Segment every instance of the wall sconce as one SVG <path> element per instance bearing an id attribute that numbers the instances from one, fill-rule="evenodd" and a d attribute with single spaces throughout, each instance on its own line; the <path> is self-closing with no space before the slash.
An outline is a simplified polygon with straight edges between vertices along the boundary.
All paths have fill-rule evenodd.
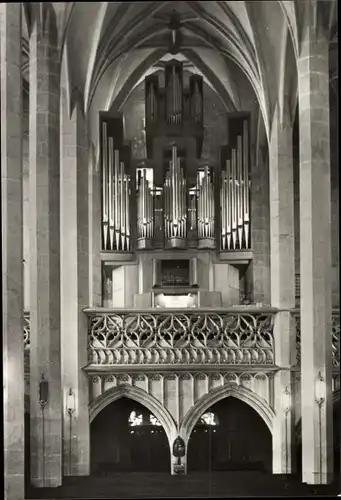
<path id="1" fill-rule="evenodd" d="M 315 400 L 318 406 L 318 417 L 319 439 L 319 466 L 320 484 L 322 484 L 322 435 L 321 416 L 321 412 L 322 406 L 325 401 L 326 397 L 326 385 L 325 380 L 322 375 L 320 371 L 319 371 L 317 379 L 315 385 Z"/>
<path id="2" fill-rule="evenodd" d="M 289 445 L 288 440 L 288 415 L 290 411 L 291 407 L 291 394 L 288 389 L 288 387 L 286 387 L 282 395 L 282 407 L 285 414 L 285 473 L 288 474 Z"/>
<path id="3" fill-rule="evenodd" d="M 44 409 L 48 403 L 49 389 L 48 381 L 44 379 L 44 374 L 42 374 L 41 379 L 39 383 L 39 403 L 43 410 Z"/>
<path id="4" fill-rule="evenodd" d="M 320 407 L 324 403 L 326 396 L 326 384 L 324 379 L 322 376 L 321 372 L 319 371 L 315 386 L 315 398 L 316 402 Z"/>
<path id="5" fill-rule="evenodd" d="M 67 397 L 67 410 L 69 417 L 69 474 L 71 477 L 72 473 L 72 416 L 75 410 L 75 395 L 70 387 Z"/>
<path id="6" fill-rule="evenodd" d="M 70 387 L 69 392 L 67 398 L 67 411 L 69 415 L 72 415 L 74 413 L 75 409 L 75 396 Z"/>
<path id="7" fill-rule="evenodd" d="M 49 397 L 49 386 L 48 381 L 44 379 L 44 374 L 42 374 L 41 379 L 39 383 L 39 403 L 41 407 L 42 413 L 42 456 L 43 454 L 42 461 L 42 476 L 43 486 L 45 486 L 45 422 L 44 411 L 48 403 Z"/>
<path id="8" fill-rule="evenodd" d="M 290 411 L 291 407 L 291 395 L 287 387 L 286 387 L 282 395 L 282 404 L 283 410 L 286 414 Z"/>

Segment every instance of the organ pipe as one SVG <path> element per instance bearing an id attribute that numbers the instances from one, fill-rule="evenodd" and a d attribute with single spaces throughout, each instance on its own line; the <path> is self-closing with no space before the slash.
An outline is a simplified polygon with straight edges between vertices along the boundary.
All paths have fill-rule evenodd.
<path id="1" fill-rule="evenodd" d="M 191 118 L 193 123 L 196 124 L 200 124 L 202 119 L 202 95 L 199 86 L 199 82 L 196 80 L 194 80 L 194 86 L 193 93 L 191 97 Z"/>
<path id="2" fill-rule="evenodd" d="M 246 248 L 249 248 L 249 234 L 250 224 L 249 201 L 249 180 L 248 143 L 249 142 L 248 135 L 248 123 L 245 119 L 243 122 L 243 176 L 244 182 L 243 186 L 244 190 L 244 210 L 245 232 L 245 244 Z"/>
<path id="3" fill-rule="evenodd" d="M 147 172 L 145 168 L 144 170 L 138 172 L 137 193 L 137 237 L 138 239 L 137 244 L 140 249 L 149 247 L 154 236 L 154 201 L 153 190 L 147 178 Z"/>
<path id="4" fill-rule="evenodd" d="M 148 122 L 152 123 L 153 124 L 157 122 L 158 116 L 158 104 L 157 93 L 155 87 L 154 81 L 150 81 L 148 85 L 147 96 L 146 109 L 147 107 L 147 116 Z"/>
<path id="5" fill-rule="evenodd" d="M 119 157 L 119 151 L 114 149 L 114 142 L 112 137 L 108 137 L 107 132 L 107 125 L 104 121 L 102 128 L 103 132 L 102 183 L 102 223 L 103 249 L 111 251 L 130 251 L 130 242 L 129 193 L 130 177 L 125 173 L 125 167 L 124 162 L 120 162 Z"/>
<path id="6" fill-rule="evenodd" d="M 108 213 L 108 185 L 109 187 L 108 178 L 108 159 L 107 136 L 107 126 L 106 122 L 103 122 L 102 127 L 103 146 L 102 165 L 102 222 L 103 242 L 103 246 L 104 250 L 107 250 L 108 236 L 108 222 L 109 218 Z"/>
<path id="7" fill-rule="evenodd" d="M 197 181 L 198 201 L 198 234 L 199 246 L 214 246 L 215 226 L 214 194 L 213 178 L 209 168 L 206 166 L 202 176 L 198 173 Z"/>
<path id="8" fill-rule="evenodd" d="M 164 183 L 164 206 L 165 236 L 166 240 L 172 247 L 183 246 L 187 234 L 187 207 L 186 182 L 183 170 L 180 163 L 180 158 L 177 157 L 177 150 L 176 146 L 172 146 L 172 159 L 169 165 L 169 170 L 167 171 Z"/>
<path id="9" fill-rule="evenodd" d="M 167 83 L 166 96 L 167 118 L 167 122 L 170 124 L 180 124 L 182 120 L 182 87 L 181 80 L 180 76 L 176 70 L 174 64 L 171 68 L 171 75 Z"/>
<path id="10" fill-rule="evenodd" d="M 221 212 L 221 246 L 223 250 L 234 250 L 238 249 L 249 248 L 250 230 L 249 197 L 249 188 L 248 135 L 248 122 L 243 120 L 242 134 L 236 137 L 236 148 L 231 149 L 231 158 L 227 160 L 221 174 L 221 188 L 220 192 Z"/>

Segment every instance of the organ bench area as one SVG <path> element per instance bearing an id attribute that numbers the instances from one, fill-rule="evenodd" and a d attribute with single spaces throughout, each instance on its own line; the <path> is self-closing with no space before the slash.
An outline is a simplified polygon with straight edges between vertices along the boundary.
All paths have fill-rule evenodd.
<path id="1" fill-rule="evenodd" d="M 142 161 L 132 160 L 129 144 L 125 141 L 123 116 L 118 114 L 100 113 L 102 193 L 101 235 L 102 239 L 103 307 L 110 307 L 190 307 L 224 307 L 240 303 L 240 296 L 245 297 L 251 288 L 249 267 L 252 260 L 250 206 L 250 122 L 248 113 L 227 115 L 228 127 L 227 144 L 221 145 L 218 164 L 210 164 L 201 157 L 204 136 L 203 95 L 203 78 L 198 75 L 191 75 L 188 88 L 184 86 L 182 62 L 174 60 L 165 63 L 163 88 L 157 75 L 145 77 L 145 129 L 147 157 Z"/>

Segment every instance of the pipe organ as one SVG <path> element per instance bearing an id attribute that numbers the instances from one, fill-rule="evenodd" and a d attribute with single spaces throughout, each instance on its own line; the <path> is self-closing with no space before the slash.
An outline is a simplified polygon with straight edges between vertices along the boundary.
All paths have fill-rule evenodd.
<path id="1" fill-rule="evenodd" d="M 137 248 L 150 248 L 154 235 L 154 195 L 150 182 L 147 178 L 146 169 L 141 170 L 143 171 L 138 171 L 137 190 Z"/>
<path id="2" fill-rule="evenodd" d="M 102 247 L 103 251 L 131 252 L 138 250 L 190 248 L 209 249 L 225 252 L 250 249 L 250 197 L 249 164 L 250 150 L 249 117 L 244 114 L 239 114 L 228 117 L 228 130 L 227 145 L 221 147 L 221 164 L 207 163 L 201 157 L 204 128 L 203 111 L 203 78 L 198 75 L 184 75 L 182 65 L 179 61 L 168 61 L 165 65 L 163 89 L 158 75 L 148 75 L 145 80 L 145 104 L 147 157 L 140 163 L 127 157 L 129 147 L 124 144 L 122 117 L 113 119 L 107 113 L 101 121 L 102 215 Z"/>
<path id="3" fill-rule="evenodd" d="M 102 126 L 102 219 L 102 246 L 103 250 L 112 251 L 129 251 L 131 247 L 130 214 L 130 196 L 131 192 L 130 183 L 130 177 L 126 171 L 125 166 L 125 162 L 120 159 L 120 150 L 115 147 L 114 138 L 108 134 L 108 125 L 106 121 L 102 121 Z"/>
<path id="4" fill-rule="evenodd" d="M 165 76 L 166 102 L 166 120 L 167 124 L 173 124 L 177 125 L 182 123 L 183 115 L 183 93 L 182 70 L 182 65 L 177 64 L 166 65 Z"/>
<path id="5" fill-rule="evenodd" d="M 164 209 L 165 239 L 169 246 L 174 248 L 186 246 L 187 226 L 187 212 L 186 181 L 180 158 L 177 157 L 177 148 L 174 144 L 172 147 L 172 159 L 169 165 L 169 169 L 166 173 L 164 185 Z"/>
<path id="6" fill-rule="evenodd" d="M 221 250 L 250 249 L 250 191 L 249 168 L 249 140 L 248 121 L 244 119 L 238 123 L 239 127 L 238 133 L 232 139 L 231 146 L 225 148 L 226 154 L 223 161 L 221 176 L 220 200 L 221 212 Z"/>
<path id="7" fill-rule="evenodd" d="M 212 173 L 208 167 L 205 167 L 204 172 L 198 172 L 197 183 L 197 205 L 198 247 L 210 248 L 215 246 L 215 215 L 214 190 L 213 177 Z"/>

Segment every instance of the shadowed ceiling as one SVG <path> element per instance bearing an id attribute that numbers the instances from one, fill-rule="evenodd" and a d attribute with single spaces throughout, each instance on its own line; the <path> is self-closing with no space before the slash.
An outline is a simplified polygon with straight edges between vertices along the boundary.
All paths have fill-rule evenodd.
<path id="1" fill-rule="evenodd" d="M 59 41 L 62 57 L 62 83 L 68 94 L 71 108 L 74 88 L 83 97 L 85 113 L 89 116 L 90 122 L 97 121 L 98 110 L 120 109 L 132 90 L 146 74 L 159 70 L 162 60 L 173 57 L 183 60 L 188 70 L 203 75 L 206 81 L 217 93 L 227 109 L 237 111 L 244 108 L 244 103 L 253 99 L 259 108 L 263 130 L 268 137 L 275 105 L 281 106 L 284 94 L 289 96 L 289 107 L 293 116 L 296 103 L 296 92 L 297 82 L 296 59 L 299 49 L 299 35 L 304 13 L 301 2 L 297 0 L 250 1 L 202 2 L 198 1 L 166 2 L 61 2 L 52 4 L 56 14 Z M 27 23 L 23 23 L 24 76 L 28 74 L 28 57 L 29 47 Z M 324 15 L 328 17 L 329 26 L 334 26 L 336 22 L 336 1 L 314 3 L 329 6 Z M 29 19 L 29 3 L 24 9 L 25 19 Z"/>

